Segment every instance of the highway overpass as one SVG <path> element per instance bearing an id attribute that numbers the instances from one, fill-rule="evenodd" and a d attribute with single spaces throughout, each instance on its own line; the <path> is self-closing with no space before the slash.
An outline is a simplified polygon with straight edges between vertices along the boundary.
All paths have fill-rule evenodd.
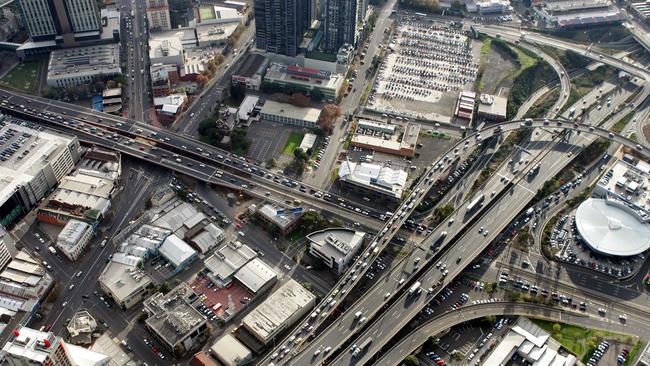
<path id="1" fill-rule="evenodd" d="M 400 364 L 406 356 L 412 353 L 418 348 L 430 337 L 456 325 L 491 315 L 501 316 L 502 315 L 511 316 L 515 315 L 542 319 L 609 331 L 619 332 L 624 334 L 628 333 L 626 325 L 619 322 L 603 322 L 603 318 L 594 318 L 579 312 L 567 308 L 553 307 L 539 304 L 516 302 L 494 302 L 490 303 L 468 305 L 454 311 L 448 311 L 431 319 L 408 334 L 403 339 L 381 355 L 379 359 L 366 363 L 365 365 L 395 366 Z M 650 327 L 650 321 L 644 320 L 639 320 L 645 327 Z"/>

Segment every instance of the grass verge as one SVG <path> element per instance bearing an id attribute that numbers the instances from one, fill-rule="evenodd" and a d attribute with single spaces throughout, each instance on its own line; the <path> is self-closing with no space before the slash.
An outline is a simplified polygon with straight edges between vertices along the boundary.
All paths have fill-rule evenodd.
<path id="1" fill-rule="evenodd" d="M 44 60 L 38 60 L 34 61 L 30 61 L 22 62 L 17 65 L 4 76 L 0 81 L 3 86 L 27 93 L 31 94 L 35 94 L 37 90 L 40 72 L 44 64 Z"/>
<path id="2" fill-rule="evenodd" d="M 303 134 L 299 132 L 292 132 L 288 138 L 286 143 L 283 149 L 283 153 L 288 155 L 292 155 L 295 149 L 300 146 L 300 144 L 304 135 L 305 134 Z"/>

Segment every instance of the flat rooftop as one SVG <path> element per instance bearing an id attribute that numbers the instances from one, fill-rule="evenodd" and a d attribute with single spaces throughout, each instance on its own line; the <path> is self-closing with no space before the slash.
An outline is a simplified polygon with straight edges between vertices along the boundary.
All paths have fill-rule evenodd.
<path id="1" fill-rule="evenodd" d="M 308 238 L 313 244 L 317 246 L 320 252 L 327 254 L 327 256 L 338 259 L 344 258 L 350 253 L 355 251 L 357 247 L 361 245 L 365 236 L 364 232 L 354 230 L 345 228 L 333 228 L 314 232 L 307 235 Z"/>
<path id="2" fill-rule="evenodd" d="M 121 73 L 120 64 L 120 49 L 118 44 L 88 46 L 53 50 L 50 55 L 47 78 L 54 79 L 68 77 L 72 77 L 91 76 L 100 74 L 105 75 L 113 75 Z"/>
<path id="3" fill-rule="evenodd" d="M 310 307 L 314 304 L 315 296 L 293 279 L 289 279 L 287 282 L 248 314 L 244 318 L 242 322 L 248 328 L 257 334 L 262 339 L 267 340 L 275 334 L 275 332 L 284 327 L 289 320 L 298 312 L 306 307 Z"/>
<path id="4" fill-rule="evenodd" d="M 282 117 L 307 121 L 317 123 L 321 112 L 321 110 L 314 108 L 296 106 L 286 103 L 282 103 L 270 100 L 267 100 L 261 110 L 261 114 L 267 114 Z"/>
<path id="5" fill-rule="evenodd" d="M 304 212 L 302 208 L 287 208 L 281 207 L 277 205 L 271 204 L 265 204 L 257 210 L 257 213 L 263 216 L 268 220 L 272 222 L 280 228 L 283 229 L 289 226 L 301 217 Z"/>
<path id="6" fill-rule="evenodd" d="M 196 309 L 188 303 L 188 299 L 195 296 L 191 288 L 186 283 L 182 283 L 165 295 L 160 292 L 147 299 L 144 304 L 145 310 L 151 315 L 147 318 L 146 323 L 151 329 L 155 329 L 156 333 L 161 337 L 165 339 L 168 344 L 175 345 L 202 324 L 206 322 L 206 318 Z"/>
<path id="7" fill-rule="evenodd" d="M 631 164 L 622 160 L 617 160 L 611 167 L 609 171 L 605 173 L 597 183 L 598 188 L 611 194 L 617 195 L 647 211 L 650 212 L 650 196 L 647 191 L 650 186 L 650 164 L 640 161 Z"/>
<path id="8" fill-rule="evenodd" d="M 366 163 L 358 163 L 347 161 L 343 161 L 339 169 L 338 179 L 349 182 L 388 194 L 400 199 L 407 182 L 408 173 L 402 170 L 397 170 L 376 164 Z"/>
<path id="9" fill-rule="evenodd" d="M 0 128 L 0 203 L 4 203 L 14 192 L 16 188 L 32 180 L 36 174 L 54 158 L 58 155 L 77 139 L 72 136 L 67 136 L 43 130 L 39 130 L 13 123 L 11 119 L 7 118 L 8 123 Z"/>
<path id="10" fill-rule="evenodd" d="M 139 289 L 144 288 L 152 282 L 151 278 L 145 273 L 137 268 L 137 267 L 113 261 L 111 261 L 102 272 L 99 277 L 99 281 L 112 291 L 113 296 L 117 297 L 116 301 L 121 302 Z"/>
<path id="11" fill-rule="evenodd" d="M 267 70 L 265 78 L 270 81 L 278 81 L 295 84 L 303 85 L 309 87 L 317 87 L 338 90 L 342 84 L 343 80 L 343 75 L 330 73 L 329 72 L 312 69 L 303 68 L 276 63 L 271 63 Z"/>

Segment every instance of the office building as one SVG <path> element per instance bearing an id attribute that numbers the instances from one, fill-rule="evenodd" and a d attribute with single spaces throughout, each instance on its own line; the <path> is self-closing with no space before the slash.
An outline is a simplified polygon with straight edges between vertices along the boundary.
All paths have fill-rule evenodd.
<path id="1" fill-rule="evenodd" d="M 232 74 L 231 78 L 233 85 L 240 85 L 248 89 L 255 90 L 259 90 L 264 76 L 270 60 L 262 54 L 247 53 L 243 62 L 240 63 L 236 70 Z"/>
<path id="2" fill-rule="evenodd" d="M 315 127 L 318 122 L 321 110 L 314 108 L 296 106 L 286 103 L 282 103 L 271 100 L 267 100 L 261 110 L 260 114 L 262 119 L 273 122 L 310 128 Z"/>
<path id="3" fill-rule="evenodd" d="M 146 11 L 149 29 L 152 31 L 166 31 L 171 30 L 170 18 L 168 0 L 147 0 L 146 5 Z"/>
<path id="4" fill-rule="evenodd" d="M 478 118 L 484 120 L 499 122 L 505 121 L 506 117 L 507 109 L 507 98 L 499 96 L 486 94 L 481 94 L 479 98 L 479 103 L 477 113 Z"/>
<path id="5" fill-rule="evenodd" d="M 281 87 L 291 87 L 295 89 L 302 90 L 308 93 L 316 89 L 321 91 L 325 99 L 336 99 L 343 84 L 344 78 L 343 74 L 338 74 L 327 71 L 301 67 L 292 65 L 287 65 L 276 63 L 272 63 L 268 68 L 264 77 L 266 83 Z"/>
<path id="6" fill-rule="evenodd" d="M 291 232 L 300 223 L 300 218 L 304 215 L 304 211 L 302 207 L 287 208 L 281 207 L 274 204 L 265 204 L 256 211 L 258 218 L 266 224 L 268 225 L 272 225 L 277 228 L 279 234 L 283 236 Z"/>
<path id="7" fill-rule="evenodd" d="M 70 220 L 65 226 L 58 236 L 56 245 L 58 249 L 60 249 L 66 257 L 73 261 L 77 260 L 91 238 L 93 233 L 92 227 L 88 224 L 84 222 L 76 220 Z"/>
<path id="8" fill-rule="evenodd" d="M 326 0 L 326 12 L 324 18 L 325 40 L 324 47 L 327 51 L 335 53 L 345 44 L 356 45 L 360 22 L 359 20 L 361 16 L 359 13 L 363 6 L 359 4 L 362 0 Z"/>
<path id="9" fill-rule="evenodd" d="M 15 241 L 11 234 L 6 231 L 1 225 L 0 227 L 0 270 L 4 269 L 4 268 L 9 262 L 16 253 Z"/>
<path id="10" fill-rule="evenodd" d="M 256 48 L 269 52 L 293 57 L 298 54 L 304 31 L 309 28 L 311 21 L 311 0 L 256 0 L 254 5 L 256 32 Z"/>
<path id="11" fill-rule="evenodd" d="M 398 122 L 389 124 L 382 122 L 362 119 L 358 121 L 358 127 L 356 132 L 351 141 L 352 145 L 365 149 L 392 154 L 400 156 L 411 157 L 415 156 L 420 129 L 420 124 L 407 122 Z"/>
<path id="12" fill-rule="evenodd" d="M 0 225 L 6 227 L 12 223 L 20 216 L 26 213 L 41 199 L 54 189 L 61 179 L 72 170 L 79 159 L 79 142 L 76 137 L 63 135 L 45 130 L 40 130 L 28 124 L 18 125 L 24 121 L 7 118 L 4 126 L 0 127 Z"/>
<path id="13" fill-rule="evenodd" d="M 293 279 L 289 279 L 284 285 L 277 290 L 262 303 L 245 316 L 242 322 L 243 327 L 262 344 L 268 344 L 281 332 L 292 325 L 308 312 L 315 305 L 315 296 Z"/>
<path id="14" fill-rule="evenodd" d="M 149 286 L 153 287 L 151 278 L 145 273 L 139 269 L 134 265 L 125 264 L 112 260 L 101 273 L 98 281 L 103 292 L 111 297 L 119 307 L 125 310 L 130 308 L 144 299 L 149 296 Z"/>
<path id="15" fill-rule="evenodd" d="M 54 40 L 58 43 L 70 45 L 74 43 L 75 39 L 94 38 L 98 37 L 101 32 L 100 12 L 96 1 L 92 0 L 19 0 L 23 16 L 23 20 L 30 36 L 33 41 L 39 41 Z"/>
<path id="16" fill-rule="evenodd" d="M 145 320 L 146 328 L 153 336 L 168 351 L 176 355 L 183 355 L 197 344 L 202 342 L 209 338 L 209 334 L 206 317 L 190 304 L 197 296 L 187 284 L 182 283 L 165 295 L 158 292 L 144 302 L 144 310 L 150 316 Z"/>
<path id="17" fill-rule="evenodd" d="M 67 48 L 52 51 L 48 65 L 47 80 L 47 85 L 51 87 L 64 87 L 76 85 L 89 84 L 97 80 L 106 80 L 111 79 L 121 74 L 120 61 L 120 48 L 119 44 L 107 44 L 101 45 Z"/>
<path id="18" fill-rule="evenodd" d="M 307 235 L 310 245 L 310 254 L 321 259 L 324 263 L 338 274 L 343 273 L 351 261 L 363 244 L 365 233 L 360 231 L 344 228 L 332 228 L 314 232 Z"/>
<path id="19" fill-rule="evenodd" d="M 3 365 L 16 366 L 32 366 L 36 365 L 53 366 L 100 366 L 109 365 L 110 357 L 100 353 L 81 347 L 66 343 L 59 337 L 50 332 L 43 332 L 22 326 L 18 326 L 13 332 L 13 337 L 4 346 L 0 354 L 0 361 Z"/>
<path id="20" fill-rule="evenodd" d="M 34 310 L 49 292 L 54 283 L 52 276 L 46 270 L 46 266 L 29 255 L 24 249 L 16 253 L 13 258 L 0 273 L 0 308 L 12 311 L 21 311 L 30 312 Z"/>

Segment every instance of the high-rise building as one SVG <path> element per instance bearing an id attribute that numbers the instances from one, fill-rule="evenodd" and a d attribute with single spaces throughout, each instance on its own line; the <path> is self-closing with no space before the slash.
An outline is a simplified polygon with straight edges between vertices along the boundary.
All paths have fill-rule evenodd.
<path id="1" fill-rule="evenodd" d="M 311 12 L 312 14 L 311 0 L 255 0 L 256 44 L 256 48 L 270 52 L 290 56 L 296 56 L 305 30 L 309 28 L 311 21 Z"/>
<path id="2" fill-rule="evenodd" d="M 25 327 L 20 327 L 14 331 L 13 339 L 5 344 L 0 355 L 3 364 L 14 366 L 41 365 L 73 365 L 66 353 L 61 339 L 50 332 L 42 332 Z"/>
<path id="3" fill-rule="evenodd" d="M 97 366 L 106 366 L 110 361 L 110 357 L 94 351 L 81 347 L 66 343 L 59 337 L 50 332 L 44 332 L 21 326 L 20 326 L 13 331 L 12 339 L 5 344 L 0 353 L 0 362 L 2 365 L 17 366 L 33 366 L 37 365 L 52 366 L 76 366 L 80 365 Z"/>
<path id="4" fill-rule="evenodd" d="M 7 231 L 5 231 L 0 225 L 0 270 L 4 269 L 4 268 L 9 262 L 16 253 L 15 241 Z"/>
<path id="5" fill-rule="evenodd" d="M 70 44 L 77 38 L 87 38 L 98 37 L 101 31 L 100 10 L 95 0 L 19 0 L 24 22 L 33 41 L 56 40 L 61 43 Z"/>
<path id="6" fill-rule="evenodd" d="M 358 24 L 363 24 L 363 23 L 365 19 L 368 6 L 368 0 L 357 0 L 357 10 L 358 8 L 357 15 L 357 20 Z"/>
<path id="7" fill-rule="evenodd" d="M 358 10 L 363 7 L 360 3 L 362 3 L 366 0 L 326 0 L 326 13 L 324 17 L 325 37 L 325 44 L 324 48 L 328 51 L 332 52 L 336 52 L 345 44 L 355 45 L 357 40 L 358 26 L 360 24 Z"/>
<path id="8" fill-rule="evenodd" d="M 171 30 L 170 15 L 168 1 L 166 0 L 148 0 L 146 4 L 147 8 L 146 10 L 149 28 L 154 31 L 158 30 L 162 31 Z"/>

